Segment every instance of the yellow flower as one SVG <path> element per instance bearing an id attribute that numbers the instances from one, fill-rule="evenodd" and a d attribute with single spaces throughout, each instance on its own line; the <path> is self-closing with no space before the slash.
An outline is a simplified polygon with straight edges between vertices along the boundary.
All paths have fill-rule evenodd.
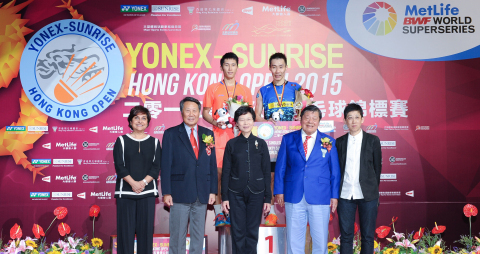
<path id="1" fill-rule="evenodd" d="M 374 241 L 374 249 L 377 249 L 379 245 L 378 242 Z"/>
<path id="2" fill-rule="evenodd" d="M 88 243 L 86 244 L 82 246 L 81 245 L 81 250 L 85 251 L 86 250 L 90 249 L 90 247 Z"/>
<path id="3" fill-rule="evenodd" d="M 101 239 L 97 238 L 94 238 L 90 241 L 92 242 L 92 246 L 99 248 L 100 247 L 103 245 L 103 241 Z"/>
<path id="4" fill-rule="evenodd" d="M 35 248 L 33 251 L 34 254 L 38 254 L 39 253 Z"/>
<path id="5" fill-rule="evenodd" d="M 54 250 L 47 253 L 48 254 L 60 254 L 62 253 L 56 250 Z"/>
<path id="6" fill-rule="evenodd" d="M 337 249 L 338 246 L 337 245 L 332 243 L 333 242 L 329 242 L 327 245 L 328 249 L 328 252 L 332 252 Z"/>
<path id="7" fill-rule="evenodd" d="M 435 254 L 442 254 L 443 252 L 443 250 L 439 247 L 441 246 L 436 245 L 433 247 L 428 248 L 428 253 Z"/>
<path id="8" fill-rule="evenodd" d="M 325 138 L 321 138 L 322 145 L 324 143 L 329 143 L 330 141 L 331 140 L 327 137 L 323 137 Z"/>
<path id="9" fill-rule="evenodd" d="M 30 247 L 37 248 L 37 244 L 32 240 L 26 240 L 26 245 Z"/>
<path id="10" fill-rule="evenodd" d="M 203 139 L 203 142 L 207 144 L 209 144 L 213 143 L 213 137 L 211 135 L 207 135 L 209 136 L 205 136 Z"/>
<path id="11" fill-rule="evenodd" d="M 395 248 L 389 248 L 384 252 L 387 254 L 398 254 L 399 252 L 399 250 Z"/>

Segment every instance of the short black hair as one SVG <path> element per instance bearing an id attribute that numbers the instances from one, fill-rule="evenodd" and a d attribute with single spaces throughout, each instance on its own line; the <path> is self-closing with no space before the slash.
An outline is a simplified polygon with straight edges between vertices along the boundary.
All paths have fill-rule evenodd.
<path id="1" fill-rule="evenodd" d="M 273 54 L 272 54 L 269 59 L 269 66 L 271 66 L 271 64 L 272 60 L 277 59 L 283 59 L 285 63 L 286 66 L 287 64 L 287 59 L 285 55 L 286 54 L 280 53 L 282 52 L 278 52 Z"/>
<path id="2" fill-rule="evenodd" d="M 227 52 L 229 53 L 224 54 L 221 59 L 220 62 L 221 66 L 223 66 L 225 60 L 228 59 L 233 59 L 235 60 L 237 65 L 238 65 L 238 61 L 239 61 L 238 57 L 235 53 L 231 52 Z"/>
<path id="3" fill-rule="evenodd" d="M 193 102 L 197 104 L 200 112 L 201 108 L 201 103 L 196 99 L 192 97 L 186 97 L 180 101 L 180 112 L 183 112 L 184 103 L 187 102 Z"/>
<path id="4" fill-rule="evenodd" d="M 136 116 L 139 114 L 143 114 L 147 115 L 147 122 L 148 120 L 147 128 L 151 120 L 151 116 L 149 110 L 143 106 L 139 105 L 134 107 L 130 110 L 130 113 L 128 117 L 128 124 L 129 128 L 133 130 L 133 127 L 131 126 L 131 122 L 135 116 Z"/>
<path id="5" fill-rule="evenodd" d="M 237 122 L 240 116 L 245 115 L 249 113 L 252 115 L 253 119 L 254 122 L 256 118 L 255 113 L 255 112 L 252 107 L 246 106 L 240 106 L 235 112 L 234 117 L 234 121 Z"/>
<path id="6" fill-rule="evenodd" d="M 300 114 L 301 118 L 302 118 L 305 113 L 305 112 L 309 111 L 313 112 L 317 112 L 319 115 L 319 120 L 323 119 L 322 118 L 322 113 L 318 107 L 314 105 L 308 105 L 310 106 L 306 106 L 301 112 L 301 116 Z"/>
<path id="7" fill-rule="evenodd" d="M 358 111 L 363 119 L 363 110 L 361 106 L 359 104 L 355 103 L 350 103 L 345 107 L 344 112 L 344 119 L 346 120 L 348 113 L 354 111 Z"/>

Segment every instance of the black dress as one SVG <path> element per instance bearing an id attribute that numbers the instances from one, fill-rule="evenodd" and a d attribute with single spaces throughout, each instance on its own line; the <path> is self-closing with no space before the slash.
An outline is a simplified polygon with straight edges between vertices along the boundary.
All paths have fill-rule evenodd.
<path id="1" fill-rule="evenodd" d="M 160 169 L 161 155 L 161 148 L 158 139 L 150 136 L 140 139 L 135 139 L 131 135 L 127 134 L 118 137 L 115 143 L 113 153 L 115 169 L 117 174 L 117 178 L 115 192 L 115 197 L 117 200 L 117 233 L 118 247 L 117 249 L 119 254 L 129 254 L 134 253 L 134 249 L 135 233 L 137 236 L 137 253 L 144 253 L 151 254 L 153 250 L 153 235 L 155 208 L 155 197 L 159 197 L 158 190 L 158 178 Z M 123 178 L 129 175 L 136 181 L 141 181 L 148 175 L 155 179 L 149 183 L 141 193 L 135 193 L 130 185 Z"/>
<path id="2" fill-rule="evenodd" d="M 237 137 L 228 141 L 226 145 L 223 162 L 222 177 L 222 201 L 229 201 L 230 211 L 232 242 L 232 250 L 234 254 L 244 254 L 257 253 L 256 251 L 258 240 L 258 232 L 261 221 L 263 204 L 271 202 L 272 195 L 270 186 L 271 180 L 271 170 L 270 157 L 267 145 L 265 141 L 251 134 L 246 139 L 242 134 Z"/>

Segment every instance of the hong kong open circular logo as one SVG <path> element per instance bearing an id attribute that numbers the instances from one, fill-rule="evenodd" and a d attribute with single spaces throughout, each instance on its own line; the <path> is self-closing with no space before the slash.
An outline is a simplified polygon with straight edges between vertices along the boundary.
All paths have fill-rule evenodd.
<path id="1" fill-rule="evenodd" d="M 26 94 L 35 107 L 50 117 L 66 121 L 81 121 L 97 115 L 106 109 L 116 98 L 123 82 L 124 68 L 122 55 L 115 41 L 105 30 L 94 24 L 86 21 L 69 19 L 54 22 L 42 28 L 28 42 L 22 55 L 20 66 L 20 78 Z"/>
<path id="2" fill-rule="evenodd" d="M 261 124 L 258 128 L 258 137 L 263 139 L 266 140 L 267 140 L 273 137 L 274 133 L 274 129 L 273 126 L 267 123 L 263 123 L 265 124 Z"/>

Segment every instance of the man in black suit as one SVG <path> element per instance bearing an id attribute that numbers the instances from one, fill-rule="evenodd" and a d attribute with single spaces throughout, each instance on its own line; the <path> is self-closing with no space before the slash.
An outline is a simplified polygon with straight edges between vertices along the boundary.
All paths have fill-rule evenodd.
<path id="1" fill-rule="evenodd" d="M 356 211 L 358 206 L 360 220 L 361 244 L 361 254 L 371 254 L 374 250 L 374 238 L 378 205 L 379 203 L 379 187 L 382 164 L 382 155 L 380 141 L 378 137 L 367 133 L 362 130 L 361 126 L 364 121 L 362 108 L 357 104 L 351 103 L 346 106 L 344 113 L 344 120 L 349 129 L 349 133 L 342 136 L 336 140 L 336 145 L 339 157 L 341 173 L 340 194 L 340 198 L 338 204 L 338 212 L 341 236 L 340 253 L 345 254 L 353 254 L 354 224 Z"/>
<path id="2" fill-rule="evenodd" d="M 164 203 L 170 206 L 170 220 L 169 225 L 170 233 L 169 254 L 184 254 L 186 250 L 186 237 L 188 222 L 190 218 L 190 254 L 200 254 L 203 250 L 203 244 L 207 204 L 214 204 L 218 187 L 215 149 L 204 142 L 201 138 L 204 134 L 213 141 L 213 131 L 197 125 L 201 109 L 201 104 L 196 98 L 186 97 L 180 103 L 180 108 L 184 122 L 179 125 L 166 130 L 163 137 L 163 150 L 161 166 L 161 185 Z"/>

